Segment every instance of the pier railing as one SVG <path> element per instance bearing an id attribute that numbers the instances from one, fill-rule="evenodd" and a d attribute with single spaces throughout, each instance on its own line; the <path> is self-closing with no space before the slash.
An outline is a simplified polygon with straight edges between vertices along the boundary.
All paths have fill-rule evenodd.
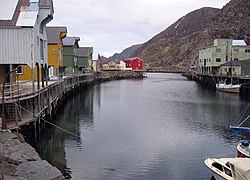
<path id="1" fill-rule="evenodd" d="M 4 96 L 5 102 L 5 109 L 12 107 L 13 111 L 6 111 L 7 123 L 7 127 L 11 129 L 15 129 L 22 125 L 27 124 L 34 121 L 35 119 L 46 116 L 47 114 L 51 114 L 54 109 L 57 105 L 57 104 L 64 95 L 66 93 L 68 93 L 77 88 L 83 85 L 94 81 L 94 75 L 90 73 L 91 74 L 84 74 L 75 76 L 65 77 L 60 80 L 52 80 L 48 81 L 48 85 L 43 88 L 37 89 L 37 82 L 27 81 L 19 82 L 7 85 L 4 92 L 6 92 Z M 16 112 L 20 112 L 18 116 Z"/>

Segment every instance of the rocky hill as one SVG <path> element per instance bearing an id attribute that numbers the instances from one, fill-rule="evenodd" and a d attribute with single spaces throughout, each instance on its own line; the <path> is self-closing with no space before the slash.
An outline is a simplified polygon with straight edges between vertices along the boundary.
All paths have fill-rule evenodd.
<path id="1" fill-rule="evenodd" d="M 221 38 L 244 39 L 249 42 L 250 32 L 250 0 L 232 0 L 221 9 L 213 8 L 202 8 L 194 11 L 179 19 L 173 24 L 163 31 L 145 43 L 133 49 L 134 53 L 130 52 L 132 57 L 137 56 L 144 60 L 144 64 L 146 69 L 160 70 L 165 71 L 185 71 L 186 65 L 186 61 L 197 57 L 198 50 L 213 44 L 213 40 L 217 38 Z"/>
<path id="2" fill-rule="evenodd" d="M 127 48 L 120 53 L 115 53 L 111 58 L 110 56 L 109 60 L 122 60 L 132 57 L 134 57 L 134 54 L 136 50 L 142 46 L 141 44 L 137 44 L 139 45 L 134 45 L 128 48 Z"/>

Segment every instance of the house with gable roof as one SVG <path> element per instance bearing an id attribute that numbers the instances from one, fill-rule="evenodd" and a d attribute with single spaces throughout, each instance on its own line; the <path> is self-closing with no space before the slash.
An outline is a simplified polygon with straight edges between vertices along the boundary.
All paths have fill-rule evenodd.
<path id="1" fill-rule="evenodd" d="M 67 28 L 63 26 L 59 27 L 60 26 L 49 26 L 51 27 L 47 27 L 48 45 L 48 61 L 49 77 L 58 76 L 63 74 L 63 66 L 64 68 L 63 61 L 63 48 L 62 39 L 66 37 L 67 33 Z"/>
<path id="2" fill-rule="evenodd" d="M 46 74 L 48 66 L 47 49 L 47 41 L 46 24 L 52 20 L 54 11 L 53 6 L 52 0 L 13 0 L 9 1 L 0 1 L 0 6 L 5 10 L 0 12 L 0 37 L 2 37 L 0 43 L 0 52 L 1 56 L 0 61 L 0 83 L 3 83 L 5 77 L 7 73 L 14 69 L 18 67 L 18 79 L 21 80 L 31 79 L 38 82 L 43 81 L 42 82 L 42 86 L 44 86 L 44 82 L 47 78 Z M 14 78 L 10 78 L 9 81 L 14 81 Z M 38 90 L 40 87 L 40 83 L 36 83 L 38 84 Z"/>
<path id="3" fill-rule="evenodd" d="M 78 41 L 80 41 L 80 38 L 78 37 L 67 37 L 62 40 L 63 44 L 63 62 L 65 70 L 65 75 L 73 74 L 77 74 L 78 72 L 78 61 L 77 54 L 79 46 Z"/>
<path id="4" fill-rule="evenodd" d="M 142 71 L 143 69 L 143 60 L 137 57 L 129 59 L 124 60 L 124 61 L 126 64 L 126 68 L 131 68 L 133 72 L 134 71 Z"/>
<path id="5" fill-rule="evenodd" d="M 248 60 L 240 60 L 230 61 L 225 63 L 221 65 L 220 66 L 220 71 L 219 75 L 225 77 L 236 77 L 249 78 L 250 76 L 250 59 Z"/>
<path id="6" fill-rule="evenodd" d="M 79 46 L 77 55 L 78 57 L 78 67 L 79 71 L 85 72 L 86 71 L 90 71 L 91 69 L 93 57 L 93 47 L 80 47 Z"/>

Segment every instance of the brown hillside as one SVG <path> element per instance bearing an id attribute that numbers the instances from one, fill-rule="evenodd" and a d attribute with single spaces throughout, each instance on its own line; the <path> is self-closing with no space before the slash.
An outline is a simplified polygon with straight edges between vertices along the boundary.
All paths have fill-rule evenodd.
<path id="1" fill-rule="evenodd" d="M 134 53 L 130 56 L 137 56 L 143 59 L 146 66 L 146 68 L 156 69 L 168 71 L 184 71 L 186 67 L 186 60 L 197 58 L 197 53 L 199 49 L 212 45 L 214 39 L 220 38 L 244 39 L 249 41 L 250 33 L 250 0 L 232 0 L 221 9 L 213 8 L 202 8 L 194 11 L 181 18 L 166 29 L 148 41 L 137 48 L 133 49 Z"/>

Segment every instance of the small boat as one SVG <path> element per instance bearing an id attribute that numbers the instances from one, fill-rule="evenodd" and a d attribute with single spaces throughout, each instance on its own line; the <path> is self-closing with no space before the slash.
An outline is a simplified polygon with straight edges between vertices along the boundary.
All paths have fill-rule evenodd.
<path id="1" fill-rule="evenodd" d="M 250 142 L 247 140 L 240 140 L 236 148 L 237 150 L 237 157 L 245 157 L 250 158 Z M 250 128 L 248 127 L 232 126 L 230 126 L 230 129 L 234 131 L 237 135 L 240 131 L 246 132 L 250 132 Z M 248 117 L 249 119 L 249 116 Z"/>
<path id="2" fill-rule="evenodd" d="M 207 167 L 213 172 L 213 175 L 216 180 L 249 180 L 250 178 L 250 158 L 207 158 L 204 162 Z"/>
<path id="3" fill-rule="evenodd" d="M 240 89 L 241 85 L 239 84 L 234 84 L 236 85 L 232 84 L 218 83 L 216 85 L 216 89 L 220 91 L 232 93 L 239 93 L 240 91 Z"/>
<path id="4" fill-rule="evenodd" d="M 237 148 L 237 157 L 245 157 L 250 158 L 250 148 L 249 144 L 250 144 L 249 140 L 240 140 L 237 145 L 236 150 Z M 230 126 L 230 128 L 234 133 L 239 134 L 241 132 L 247 132 L 249 133 L 250 131 L 250 127 L 245 127 L 241 126 L 250 118 L 250 115 L 248 115 L 239 125 L 235 126 Z M 248 103 L 248 104 L 243 111 L 242 115 L 241 116 L 242 118 L 247 111 L 248 113 L 249 106 L 250 108 L 250 103 Z"/>
<path id="5" fill-rule="evenodd" d="M 249 144 L 250 144 L 248 140 L 240 140 L 237 146 L 237 156 L 240 157 L 246 158 L 250 158 L 250 148 Z"/>

